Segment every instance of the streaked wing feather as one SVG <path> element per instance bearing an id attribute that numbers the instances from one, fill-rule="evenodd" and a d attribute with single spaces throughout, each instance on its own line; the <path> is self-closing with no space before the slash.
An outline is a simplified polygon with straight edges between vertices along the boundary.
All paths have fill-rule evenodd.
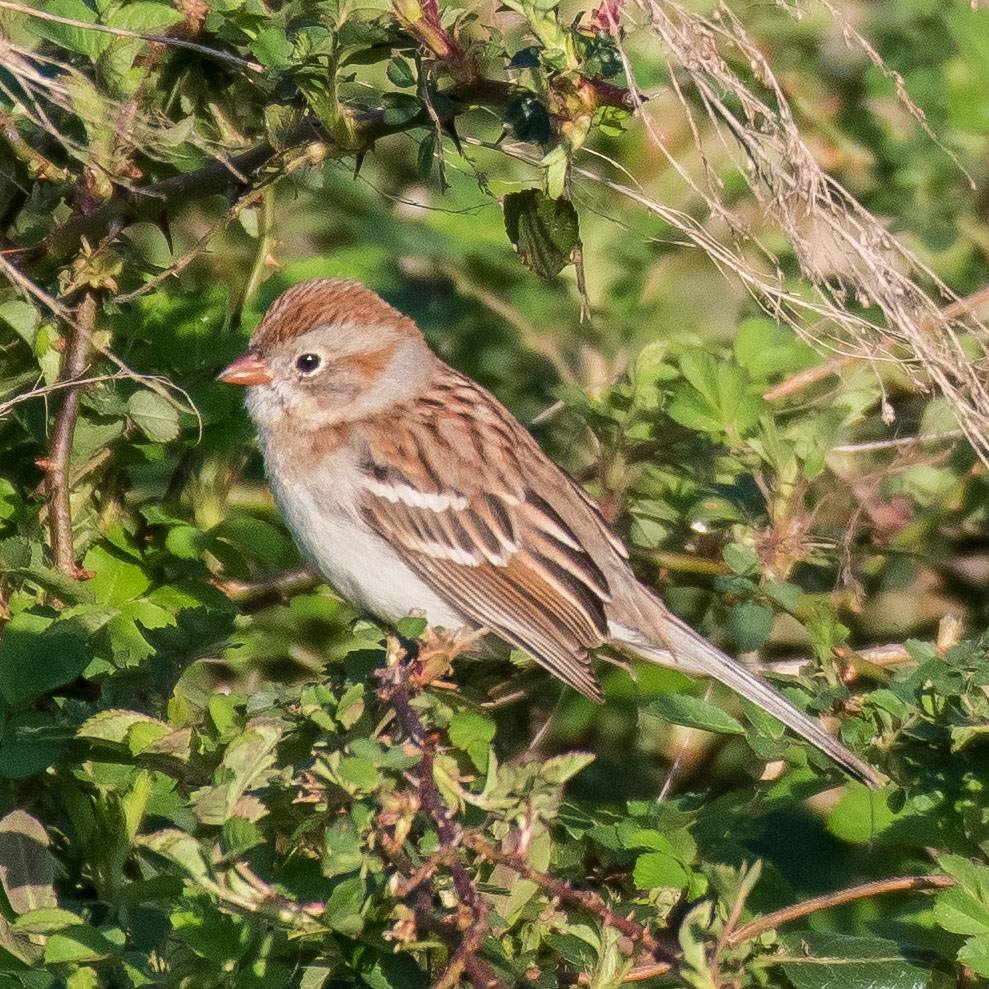
<path id="1" fill-rule="evenodd" d="M 466 617 L 528 652 L 542 665 L 586 696 L 599 701 L 601 695 L 591 668 L 588 650 L 602 644 L 609 634 L 605 608 L 610 596 L 607 579 L 578 536 L 550 502 L 545 484 L 541 494 L 526 479 L 546 462 L 532 439 L 485 392 L 450 370 L 436 384 L 367 444 L 362 510 L 365 520 L 396 549 L 408 565 Z M 605 525 L 599 515 L 584 511 L 589 525 Z"/>

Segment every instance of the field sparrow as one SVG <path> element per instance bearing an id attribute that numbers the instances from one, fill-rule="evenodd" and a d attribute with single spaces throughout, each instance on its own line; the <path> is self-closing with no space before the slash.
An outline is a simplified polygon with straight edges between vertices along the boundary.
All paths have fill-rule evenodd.
<path id="1" fill-rule="evenodd" d="M 430 623 L 450 630 L 485 627 L 526 652 L 563 681 L 597 702 L 602 696 L 592 669 L 590 651 L 605 644 L 687 672 L 712 676 L 780 720 L 858 778 L 875 784 L 877 773 L 771 687 L 687 626 L 632 574 L 626 550 L 583 489 L 551 462 L 521 425 L 489 392 L 437 359 L 414 323 L 364 286 L 349 280 L 315 279 L 291 287 L 274 302 L 251 339 L 249 350 L 220 373 L 220 380 L 247 387 L 247 406 L 256 425 L 274 497 L 303 552 L 343 596 L 389 622 L 422 611 Z"/>

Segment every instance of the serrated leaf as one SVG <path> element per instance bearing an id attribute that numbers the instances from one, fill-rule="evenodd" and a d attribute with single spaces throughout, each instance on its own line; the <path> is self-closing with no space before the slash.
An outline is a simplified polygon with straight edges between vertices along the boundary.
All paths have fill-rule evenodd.
<path id="1" fill-rule="evenodd" d="M 529 269 L 545 278 L 555 277 L 571 260 L 573 253 L 579 242 L 579 223 L 576 211 L 568 200 L 551 198 L 536 188 L 506 195 L 503 203 L 506 231 L 521 260 Z"/>
<path id="2" fill-rule="evenodd" d="M 659 716 L 672 723 L 717 733 L 732 734 L 744 734 L 744 728 L 735 718 L 716 706 L 700 698 L 683 694 L 666 694 L 653 699 L 644 711 L 648 714 Z"/>
<path id="3" fill-rule="evenodd" d="M 897 942 L 876 938 L 850 936 L 812 931 L 803 931 L 784 934 L 783 943 L 787 956 L 781 963 L 783 970 L 796 989 L 926 989 L 930 983 L 931 966 L 907 959 Z"/>
<path id="4" fill-rule="evenodd" d="M 983 935 L 968 939 L 959 951 L 957 957 L 959 962 L 971 969 L 975 974 L 989 979 L 989 935 Z"/>
<path id="5" fill-rule="evenodd" d="M 148 439 L 154 442 L 170 442 L 179 435 L 179 422 L 178 413 L 174 406 L 163 397 L 148 389 L 142 389 L 132 393 L 127 402 L 127 412 L 132 421 L 138 426 Z"/>
<path id="6" fill-rule="evenodd" d="M 935 921 L 944 929 L 952 933 L 964 935 L 989 935 L 989 905 L 980 902 L 966 891 L 958 887 L 953 887 L 939 892 L 934 903 L 933 913 Z"/>
<path id="7" fill-rule="evenodd" d="M 195 838 L 185 832 L 175 829 L 166 829 L 155 833 L 139 837 L 136 842 L 148 850 L 156 853 L 178 865 L 190 875 L 196 878 L 206 878 L 209 872 L 203 852 Z"/>
<path id="8" fill-rule="evenodd" d="M 365 895 L 364 880 L 358 877 L 342 880 L 333 890 L 327 901 L 322 919 L 332 929 L 344 934 L 352 936 L 362 931 L 364 923 L 362 913 Z"/>

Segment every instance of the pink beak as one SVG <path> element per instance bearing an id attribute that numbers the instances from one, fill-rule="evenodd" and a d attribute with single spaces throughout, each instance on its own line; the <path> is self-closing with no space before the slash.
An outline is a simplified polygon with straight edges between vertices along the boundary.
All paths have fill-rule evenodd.
<path id="1" fill-rule="evenodd" d="M 265 363 L 254 352 L 248 351 L 230 363 L 216 378 L 225 383 L 243 386 L 252 386 L 272 383 L 272 375 Z"/>

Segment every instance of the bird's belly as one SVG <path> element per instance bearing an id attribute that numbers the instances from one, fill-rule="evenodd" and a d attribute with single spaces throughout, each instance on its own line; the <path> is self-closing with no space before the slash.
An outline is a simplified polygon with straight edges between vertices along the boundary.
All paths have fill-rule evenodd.
<path id="1" fill-rule="evenodd" d="M 430 624 L 454 630 L 468 624 L 468 620 L 446 602 L 409 568 L 388 544 L 344 509 L 328 503 L 329 499 L 321 495 L 315 497 L 301 485 L 285 490 L 273 485 L 276 501 L 302 552 L 327 580 L 346 600 L 389 622 L 397 621 L 415 611 L 424 613 Z"/>

